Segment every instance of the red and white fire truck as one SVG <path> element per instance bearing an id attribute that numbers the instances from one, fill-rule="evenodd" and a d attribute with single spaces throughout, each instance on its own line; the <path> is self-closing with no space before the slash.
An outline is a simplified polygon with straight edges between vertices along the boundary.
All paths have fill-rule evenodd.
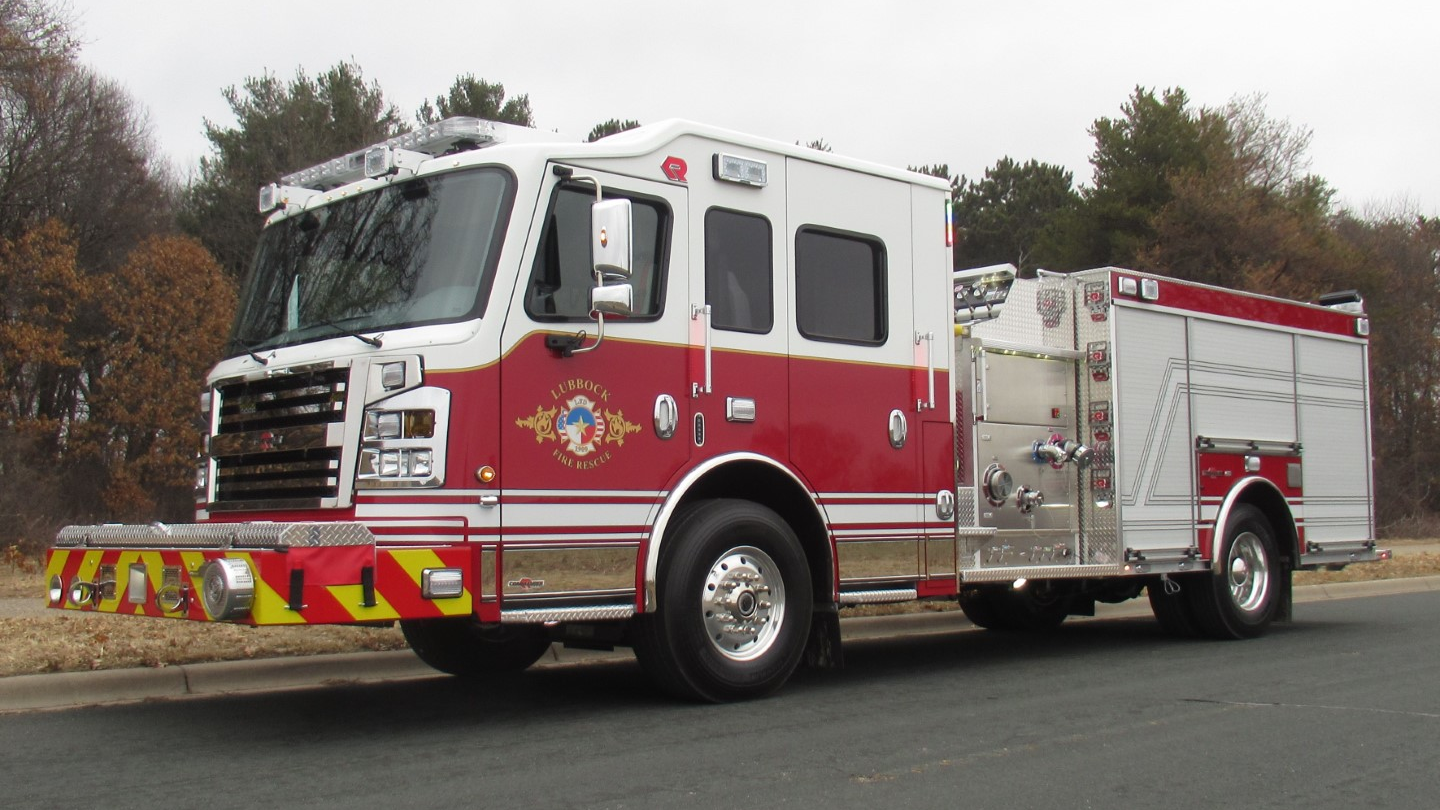
<path id="1" fill-rule="evenodd" d="M 929 177 L 689 122 L 667 121 L 581 145 L 528 129 L 460 117 L 290 175 L 260 192 L 268 216 L 225 358 L 211 371 L 202 404 L 209 427 L 193 525 L 66 527 L 48 553 L 49 603 L 57 608 L 263 625 L 399 623 L 418 656 L 442 671 L 473 677 L 530 666 L 553 644 L 632 648 L 660 686 L 708 701 L 760 696 L 781 686 L 800 661 L 836 662 L 844 607 L 922 599 L 957 600 L 974 623 L 994 629 L 1040 629 L 1147 592 L 1159 621 L 1174 633 L 1239 639 L 1289 615 L 1291 571 L 1375 560 L 1367 363 L 1368 320 L 1354 298 L 1314 306 L 1110 268 L 1019 280 L 1010 266 L 952 273 L 947 184 Z"/>

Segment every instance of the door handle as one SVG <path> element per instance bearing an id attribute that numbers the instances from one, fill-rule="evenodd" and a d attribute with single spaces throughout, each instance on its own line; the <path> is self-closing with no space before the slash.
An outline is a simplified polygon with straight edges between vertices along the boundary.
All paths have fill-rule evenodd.
<path id="1" fill-rule="evenodd" d="M 673 437 L 678 425 L 679 417 L 677 404 L 673 397 L 668 394 L 661 394 L 656 399 L 653 412 L 654 428 L 658 437 L 662 439 L 669 439 Z"/>
<path id="2" fill-rule="evenodd" d="M 889 439 L 891 446 L 895 449 L 901 449 L 905 446 L 908 432 L 908 425 L 905 414 L 900 409 L 893 409 L 889 415 Z"/>

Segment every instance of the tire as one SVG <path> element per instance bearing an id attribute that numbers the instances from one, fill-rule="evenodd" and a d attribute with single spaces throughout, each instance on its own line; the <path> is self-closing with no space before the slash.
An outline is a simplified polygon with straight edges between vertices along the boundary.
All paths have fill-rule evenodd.
<path id="1" fill-rule="evenodd" d="M 1282 566 L 1272 528 L 1262 512 L 1249 504 L 1240 504 L 1232 510 L 1223 539 L 1214 556 L 1214 569 L 1211 575 L 1198 578 L 1181 591 L 1189 596 L 1189 605 L 1200 634 L 1216 639 L 1239 639 L 1255 637 L 1263 633 L 1277 616 L 1281 602 Z"/>
<path id="2" fill-rule="evenodd" d="M 1152 612 L 1165 633 L 1176 638 L 1193 638 L 1201 634 L 1191 608 L 1185 589 L 1203 587 L 1207 584 L 1204 579 L 1205 575 L 1198 577 L 1192 576 L 1170 579 L 1173 592 L 1167 592 L 1165 583 L 1157 581 L 1146 585 Z"/>
<path id="3" fill-rule="evenodd" d="M 1016 629 L 1008 619 L 1002 605 L 1003 592 L 996 588 L 967 588 L 962 590 L 959 596 L 959 604 L 966 618 L 979 627 L 985 629 L 1003 631 Z"/>
<path id="4" fill-rule="evenodd" d="M 1069 594 L 1051 589 L 1043 583 L 1034 583 L 1018 591 L 1007 587 L 976 588 L 961 592 L 960 603 L 963 613 L 976 625 L 986 629 L 1007 632 L 1046 632 L 1056 629 L 1069 614 L 1072 600 Z"/>
<path id="5" fill-rule="evenodd" d="M 794 531 L 773 510 L 744 500 L 712 500 L 699 503 L 677 515 L 665 540 L 658 572 L 657 612 L 636 618 L 635 652 L 645 670 L 662 689 L 683 698 L 717 702 L 756 698 L 777 691 L 795 670 L 803 654 L 813 607 L 808 564 Z"/>
<path id="6" fill-rule="evenodd" d="M 550 648 L 551 642 L 540 627 L 484 625 L 472 617 L 400 621 L 401 629 L 411 648 L 422 661 L 436 670 L 461 677 L 482 680 L 524 670 L 537 661 Z"/>

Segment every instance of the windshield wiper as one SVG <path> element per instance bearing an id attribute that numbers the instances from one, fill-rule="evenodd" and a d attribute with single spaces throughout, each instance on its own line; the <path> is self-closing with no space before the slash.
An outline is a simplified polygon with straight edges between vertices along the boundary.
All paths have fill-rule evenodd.
<path id="1" fill-rule="evenodd" d="M 263 366 L 267 366 L 270 358 L 264 358 L 257 353 L 254 346 L 244 339 L 237 337 L 233 337 L 227 343 L 225 347 L 226 350 L 234 346 L 238 346 L 244 349 L 250 357 Z"/>
<path id="2" fill-rule="evenodd" d="M 378 348 L 383 345 L 380 338 L 368 336 L 360 333 L 333 321 L 320 321 L 319 325 L 327 326 L 344 335 L 355 338 L 370 346 Z"/>

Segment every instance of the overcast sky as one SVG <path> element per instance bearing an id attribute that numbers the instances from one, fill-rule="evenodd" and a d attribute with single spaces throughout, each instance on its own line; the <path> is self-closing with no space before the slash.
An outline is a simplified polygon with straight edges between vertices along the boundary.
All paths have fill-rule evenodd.
<path id="1" fill-rule="evenodd" d="M 1329 180 L 1345 206 L 1440 214 L 1440 4 L 1433 0 L 1140 2 L 1133 0 L 987 2 L 920 0 L 798 2 L 787 0 L 688 3 L 683 0 L 467 0 L 300 2 L 296 0 L 69 0 L 84 42 L 82 61 L 123 84 L 149 112 L 160 148 L 183 172 L 208 151 L 202 121 L 233 124 L 220 90 L 267 71 L 288 79 L 301 67 L 313 76 L 342 60 L 354 60 L 406 116 L 465 73 L 503 83 L 509 94 L 528 93 L 538 126 L 583 138 L 594 124 L 610 118 L 688 118 L 792 142 L 823 138 L 839 153 L 893 165 L 948 163 L 952 172 L 976 177 L 1002 156 L 1056 163 L 1074 171 L 1077 183 L 1089 181 L 1090 124 L 1098 117 L 1115 115 L 1134 87 L 1183 87 L 1197 105 L 1220 106 L 1237 95 L 1266 94 L 1269 114 L 1313 131 L 1311 171 Z"/>

